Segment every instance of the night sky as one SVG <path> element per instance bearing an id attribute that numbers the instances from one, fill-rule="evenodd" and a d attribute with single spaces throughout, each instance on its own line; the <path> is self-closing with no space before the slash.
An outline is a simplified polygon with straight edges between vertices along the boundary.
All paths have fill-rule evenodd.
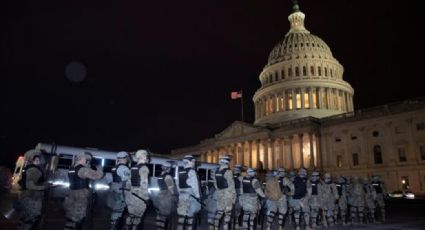
<path id="1" fill-rule="evenodd" d="M 159 153 L 169 153 L 171 149 L 193 145 L 220 132 L 236 120 L 240 120 L 240 101 L 230 99 L 230 91 L 243 89 L 245 105 L 245 121 L 254 121 L 253 94 L 261 86 L 258 78 L 272 48 L 290 30 L 287 18 L 291 11 L 291 0 L 258 1 L 198 1 L 110 1 L 86 0 L 62 1 L 58 0 L 38 1 L 10 0 L 2 3 L 1 12 L 0 52 L 1 102 L 0 149 L 1 165 L 13 166 L 16 156 L 42 142 L 119 151 L 146 148 Z M 344 78 L 355 89 L 354 104 L 356 109 L 364 108 L 425 95 L 422 82 L 425 50 L 423 31 L 424 13 L 419 0 L 409 1 L 300 0 L 300 8 L 306 15 L 305 27 L 330 45 L 334 57 L 345 67 Z M 86 69 L 86 78 L 79 82 L 71 81 L 65 73 L 69 63 L 82 63 Z M 71 68 L 71 75 L 79 71 Z"/>

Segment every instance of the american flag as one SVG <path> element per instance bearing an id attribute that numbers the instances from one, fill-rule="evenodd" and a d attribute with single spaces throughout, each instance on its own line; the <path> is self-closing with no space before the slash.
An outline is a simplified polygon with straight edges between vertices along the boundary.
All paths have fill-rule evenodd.
<path id="1" fill-rule="evenodd" d="M 231 92 L 231 99 L 235 99 L 242 98 L 242 91 L 235 91 Z"/>

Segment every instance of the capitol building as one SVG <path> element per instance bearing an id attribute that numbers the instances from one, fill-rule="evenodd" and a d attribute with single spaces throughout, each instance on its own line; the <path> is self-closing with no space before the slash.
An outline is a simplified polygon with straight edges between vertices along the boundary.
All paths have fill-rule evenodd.
<path id="1" fill-rule="evenodd" d="M 356 175 L 360 177 L 380 176 L 389 191 L 409 188 L 416 193 L 425 193 L 425 99 L 413 99 L 356 111 L 353 105 L 354 89 L 343 78 L 344 68 L 333 55 L 329 46 L 320 38 L 312 34 L 304 25 L 305 17 L 296 3 L 289 17 L 290 29 L 281 41 L 276 44 L 270 53 L 267 63 L 259 75 L 261 86 L 252 97 L 255 108 L 255 120 L 254 124 L 236 121 L 220 133 L 211 138 L 202 140 L 198 145 L 172 150 L 172 156 L 179 157 L 186 154 L 198 155 L 201 161 L 217 163 L 220 155 L 229 154 L 233 156 L 232 165 L 239 164 L 249 167 L 268 170 L 284 167 L 288 170 L 304 167 L 310 170 L 317 169 L 323 172 L 330 172 L 334 175 Z"/>

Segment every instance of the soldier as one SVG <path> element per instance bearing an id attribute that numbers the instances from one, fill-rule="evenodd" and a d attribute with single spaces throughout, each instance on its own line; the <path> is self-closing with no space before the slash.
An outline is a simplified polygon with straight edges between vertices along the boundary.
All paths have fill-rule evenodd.
<path id="1" fill-rule="evenodd" d="M 283 229 L 285 224 L 285 220 L 288 209 L 288 205 L 287 198 L 288 196 L 292 196 L 294 192 L 294 186 L 291 180 L 286 176 L 286 172 L 284 168 L 279 168 L 278 171 L 278 179 L 279 185 L 283 195 L 282 196 L 278 201 L 278 205 L 277 205 L 279 229 Z"/>
<path id="2" fill-rule="evenodd" d="M 247 176 L 243 178 L 242 183 L 242 193 L 239 201 L 242 207 L 244 213 L 243 218 L 243 229 L 254 229 L 254 221 L 259 209 L 260 205 L 259 198 L 258 200 L 258 195 L 263 198 L 265 198 L 265 195 L 261 187 L 260 181 L 255 177 L 256 173 L 254 169 L 248 168 L 247 172 Z"/>
<path id="3" fill-rule="evenodd" d="M 368 220 L 370 217 L 370 220 L 373 224 L 375 221 L 375 205 L 376 193 L 373 187 L 369 182 L 368 178 L 364 177 L 366 178 L 363 178 L 363 187 L 365 194 L 365 203 L 367 210 L 366 220 Z"/>
<path id="4" fill-rule="evenodd" d="M 290 225 L 293 223 L 294 215 L 294 207 L 292 205 L 295 203 L 293 202 L 292 201 L 294 193 L 295 190 L 292 191 L 287 195 L 288 205 L 288 221 Z M 297 174 L 294 170 L 290 170 L 292 171 L 289 171 L 288 179 L 292 182 L 293 185 L 295 178 Z"/>
<path id="5" fill-rule="evenodd" d="M 372 185 L 376 193 L 376 203 L 380 210 L 381 218 L 382 222 L 385 222 L 385 208 L 384 195 L 386 191 L 384 184 L 380 179 L 379 176 L 373 176 L 372 181 Z"/>
<path id="6" fill-rule="evenodd" d="M 141 218 L 142 218 L 148 206 L 149 197 L 148 190 L 149 185 L 148 180 L 149 170 L 146 164 L 149 163 L 149 156 L 147 150 L 138 150 L 132 158 L 138 163 L 131 168 L 130 179 L 127 183 L 125 193 L 125 198 L 127 205 L 128 212 L 128 216 L 126 219 L 126 229 L 131 229 L 136 230 L 141 222 Z"/>
<path id="7" fill-rule="evenodd" d="M 89 152 L 85 152 L 76 156 L 76 162 L 73 167 L 69 170 L 68 175 L 69 180 L 70 184 L 70 191 L 68 195 L 64 201 L 64 205 L 66 221 L 64 229 L 78 229 L 82 228 L 82 224 L 87 212 L 88 202 L 91 194 L 91 190 L 89 186 L 90 181 L 97 180 L 101 179 L 104 175 L 102 169 L 98 166 L 95 171 L 91 167 L 91 162 L 93 158 L 92 154 Z"/>
<path id="8" fill-rule="evenodd" d="M 321 208 L 322 204 L 322 194 L 323 192 L 322 187 L 322 183 L 320 179 L 320 175 L 318 171 L 313 171 L 312 174 L 311 178 L 307 183 L 307 188 L 308 192 L 311 196 L 309 202 L 311 214 L 312 227 L 315 228 L 317 225 L 317 217 Z M 305 219 L 306 221 L 307 223 L 307 219 Z"/>
<path id="9" fill-rule="evenodd" d="M 277 216 L 278 205 L 278 201 L 283 195 L 279 185 L 279 182 L 277 178 L 272 172 L 268 173 L 267 172 L 266 179 L 265 191 L 266 199 L 266 213 L 267 217 L 266 228 L 268 230 L 270 230 L 274 221 L 275 217 L 276 216 Z"/>
<path id="10" fill-rule="evenodd" d="M 239 198 L 242 192 L 242 180 L 243 178 L 241 174 L 242 172 L 242 165 L 238 164 L 237 166 L 236 164 L 233 172 L 233 176 L 235 184 L 236 198 L 234 209 L 234 213 L 235 213 L 234 217 L 239 226 L 242 224 L 241 218 L 242 208 L 239 202 Z"/>
<path id="11" fill-rule="evenodd" d="M 199 179 L 198 178 L 194 167 L 196 162 L 194 157 L 191 155 L 186 155 L 183 159 L 183 165 L 184 169 L 180 171 L 179 170 L 178 183 L 179 196 L 177 208 L 178 220 L 178 224 L 177 229 L 180 230 L 186 229 L 191 230 L 194 224 L 194 216 L 201 210 L 200 189 Z"/>
<path id="12" fill-rule="evenodd" d="M 40 219 L 41 217 L 43 197 L 44 197 L 44 190 L 48 188 L 45 178 L 44 172 L 41 166 L 41 155 L 38 151 L 34 150 L 29 150 L 25 155 L 26 165 L 22 171 L 20 183 L 22 192 L 19 202 L 19 208 L 18 212 L 19 216 L 19 229 L 23 229 L 25 230 L 34 228 Z"/>
<path id="13" fill-rule="evenodd" d="M 107 200 L 107 206 L 112 210 L 110 227 L 112 230 L 119 228 L 117 225 L 119 220 L 122 216 L 124 210 L 127 205 L 126 204 L 124 195 L 124 191 L 126 187 L 126 183 L 130 176 L 130 170 L 129 166 L 130 160 L 128 153 L 124 151 L 122 151 L 117 154 L 116 159 L 116 166 L 111 170 L 112 174 L 111 192 L 110 193 Z"/>
<path id="14" fill-rule="evenodd" d="M 336 209 L 334 215 L 334 221 L 337 222 L 338 218 L 338 213 L 340 214 L 341 220 L 344 226 L 345 225 L 347 224 L 347 198 L 347 187 L 345 179 L 341 176 L 336 177 L 336 183 L 335 185 L 338 193 L 338 197 Z"/>
<path id="15" fill-rule="evenodd" d="M 364 210 L 365 202 L 365 195 L 363 187 L 363 185 L 359 182 L 359 178 L 355 175 L 352 179 L 350 188 L 350 192 L 351 200 L 350 198 L 351 210 L 351 220 L 352 224 L 361 223 L 363 223 Z"/>
<path id="16" fill-rule="evenodd" d="M 220 229 L 220 221 L 223 217 L 223 229 L 226 230 L 228 229 L 230 224 L 233 205 L 235 202 L 236 197 L 235 184 L 232 171 L 229 168 L 230 159 L 227 155 L 220 157 L 219 164 L 219 169 L 215 172 L 214 177 L 214 185 L 216 189 L 217 197 L 217 208 L 214 220 L 214 226 L 210 225 L 210 229 Z"/>
<path id="17" fill-rule="evenodd" d="M 307 173 L 306 169 L 302 168 L 300 169 L 299 170 L 298 174 L 299 175 L 294 178 L 294 194 L 291 200 L 290 201 L 292 206 L 294 210 L 295 222 L 296 226 L 296 230 L 300 230 L 300 217 L 302 211 L 304 215 L 304 219 L 306 223 L 306 229 L 311 229 L 310 226 L 310 214 L 309 201 L 311 194 L 311 190 L 307 192 Z"/>
<path id="18" fill-rule="evenodd" d="M 339 197 L 338 192 L 336 186 L 332 181 L 331 174 L 329 173 L 325 173 L 324 178 L 324 183 L 322 183 L 322 194 L 321 192 L 322 200 L 322 206 L 323 210 L 326 215 L 327 225 L 331 226 L 333 225 L 335 220 L 333 219 L 334 215 L 336 201 L 337 201 Z"/>
<path id="19" fill-rule="evenodd" d="M 162 165 L 162 171 L 160 175 L 157 180 L 159 188 L 159 192 L 157 197 L 153 200 L 153 204 L 156 209 L 157 214 L 156 219 L 156 225 L 157 229 L 167 229 L 167 224 L 169 224 L 171 214 L 175 211 L 177 199 L 176 195 L 177 191 L 175 185 L 174 180 L 171 174 L 170 174 L 172 166 L 170 162 L 164 162 Z"/>

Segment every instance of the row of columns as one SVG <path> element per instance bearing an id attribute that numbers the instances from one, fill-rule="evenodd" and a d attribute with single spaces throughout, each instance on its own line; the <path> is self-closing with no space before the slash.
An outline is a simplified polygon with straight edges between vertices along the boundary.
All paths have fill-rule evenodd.
<path id="1" fill-rule="evenodd" d="M 309 88 L 284 89 L 280 92 L 276 92 L 261 98 L 254 102 L 255 104 L 255 109 L 256 119 L 275 113 L 283 111 L 292 111 L 298 109 L 323 109 L 336 110 L 346 112 L 350 112 L 354 110 L 353 103 L 353 99 L 351 94 L 342 90 L 333 88 L 328 88 L 313 87 Z"/>
<path id="2" fill-rule="evenodd" d="M 333 78 L 341 75 L 340 74 L 336 69 L 335 69 L 328 67 L 316 66 L 310 65 L 302 66 L 289 67 L 285 69 L 281 69 L 280 72 L 276 71 L 273 73 L 268 73 L 270 74 L 264 76 L 263 81 L 264 84 L 269 84 L 275 81 L 282 79 L 298 77 L 302 76 L 303 77 L 317 77 L 315 76 L 324 77 L 329 77 Z"/>
<path id="3" fill-rule="evenodd" d="M 275 139 L 268 139 L 250 140 L 219 147 L 207 151 L 201 154 L 201 161 L 212 163 L 216 163 L 219 161 L 219 157 L 226 154 L 232 155 L 231 167 L 232 167 L 236 164 L 240 164 L 249 167 L 256 168 L 260 168 L 262 163 L 262 168 L 268 170 L 277 169 L 280 167 L 284 167 L 288 169 L 301 168 L 299 167 L 316 168 L 320 164 L 320 160 L 318 159 L 320 147 L 320 140 L 318 135 L 314 133 L 301 133 L 298 134 Z M 310 154 L 308 156 L 304 154 Z"/>

